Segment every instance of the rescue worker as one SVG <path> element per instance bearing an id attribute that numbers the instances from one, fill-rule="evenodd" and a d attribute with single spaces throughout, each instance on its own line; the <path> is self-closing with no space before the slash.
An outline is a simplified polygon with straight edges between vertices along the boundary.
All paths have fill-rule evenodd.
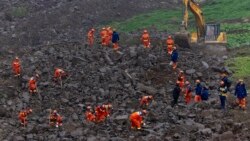
<path id="1" fill-rule="evenodd" d="M 186 84 L 186 88 L 184 96 L 185 96 L 185 103 L 188 104 L 190 103 L 192 96 L 192 87 L 189 81 L 186 81 L 185 84 Z"/>
<path id="2" fill-rule="evenodd" d="M 177 81 L 178 81 L 181 89 L 183 89 L 183 88 L 185 84 L 185 76 L 183 71 L 180 71 L 178 77 Z"/>
<path id="3" fill-rule="evenodd" d="M 224 82 L 225 81 L 220 81 L 220 85 L 218 89 L 218 90 L 220 93 L 219 97 L 220 95 L 221 109 L 225 110 L 225 107 L 227 95 L 228 90 Z"/>
<path id="4" fill-rule="evenodd" d="M 102 46 L 107 46 L 108 44 L 107 43 L 107 39 L 108 33 L 106 28 L 104 27 L 103 27 L 100 33 L 101 37 L 101 42 Z"/>
<path id="5" fill-rule="evenodd" d="M 112 105 L 110 104 L 105 104 L 107 105 L 98 106 L 95 108 L 96 122 L 101 122 L 105 120 L 107 116 L 108 117 L 109 116 L 111 111 Z"/>
<path id="6" fill-rule="evenodd" d="M 150 48 L 150 38 L 149 34 L 147 30 L 144 30 L 143 34 L 141 38 L 142 43 L 144 46 L 144 48 Z"/>
<path id="7" fill-rule="evenodd" d="M 171 60 L 170 65 L 172 65 L 172 68 L 175 70 L 177 68 L 177 64 L 178 58 L 179 57 L 178 54 L 176 47 L 175 48 L 174 46 L 173 51 L 171 55 Z"/>
<path id="8" fill-rule="evenodd" d="M 92 30 L 91 28 L 87 34 L 88 42 L 88 43 L 90 47 L 93 47 L 94 43 L 94 34 L 95 30 L 93 27 Z"/>
<path id="9" fill-rule="evenodd" d="M 145 125 L 143 121 L 143 115 L 144 117 L 147 113 L 147 111 L 146 110 L 142 110 L 142 111 L 135 112 L 131 114 L 129 118 L 131 123 L 131 129 L 135 129 L 135 128 L 139 130 L 141 129 L 141 125 L 144 124 Z"/>
<path id="10" fill-rule="evenodd" d="M 149 96 L 143 96 L 140 101 L 140 106 L 144 106 L 144 105 L 148 106 L 153 99 L 153 96 L 151 95 Z"/>
<path id="11" fill-rule="evenodd" d="M 29 81 L 29 92 L 32 94 L 37 93 L 37 82 L 35 77 L 31 77 Z"/>
<path id="12" fill-rule="evenodd" d="M 113 34 L 114 31 L 116 31 L 111 29 L 113 28 L 109 27 L 107 29 L 107 35 L 108 33 L 107 38 L 107 45 L 109 45 L 111 43 Z"/>
<path id="13" fill-rule="evenodd" d="M 21 66 L 20 59 L 17 57 L 16 56 L 12 63 L 12 67 L 14 74 L 16 77 L 19 76 L 20 76 L 21 70 Z"/>
<path id="14" fill-rule="evenodd" d="M 237 103 L 241 109 L 246 110 L 246 101 L 247 93 L 245 85 L 243 81 L 243 79 L 239 79 L 239 80 L 235 88 L 235 95 L 237 98 Z"/>
<path id="15" fill-rule="evenodd" d="M 116 51 L 119 49 L 118 43 L 119 39 L 119 35 L 116 31 L 115 28 L 112 34 L 112 40 L 113 46 L 113 50 Z"/>
<path id="16" fill-rule="evenodd" d="M 208 100 L 209 96 L 209 90 L 207 86 L 203 86 L 202 92 L 201 95 L 201 100 L 204 101 Z"/>
<path id="17" fill-rule="evenodd" d="M 23 126 L 26 126 L 28 122 L 27 121 L 27 117 L 31 112 L 32 114 L 32 109 L 28 108 L 30 109 L 27 109 L 20 111 L 18 117 L 20 121 Z"/>
<path id="18" fill-rule="evenodd" d="M 57 127 L 62 126 L 62 116 L 59 115 L 55 109 L 53 112 L 54 113 L 50 113 L 50 125 L 53 126 Z"/>
<path id="19" fill-rule="evenodd" d="M 94 122 L 96 121 L 96 117 L 92 112 L 92 108 L 89 106 L 87 106 L 87 109 L 85 113 L 85 118 L 86 116 L 87 121 Z"/>
<path id="20" fill-rule="evenodd" d="M 62 69 L 58 68 L 56 68 L 54 74 L 54 80 L 56 81 L 60 80 L 60 81 L 65 77 L 67 76 L 66 72 Z"/>
<path id="21" fill-rule="evenodd" d="M 228 77 L 226 73 L 222 73 L 221 76 L 222 78 L 221 79 L 227 87 L 228 89 L 229 90 L 231 86 L 232 82 L 231 81 Z"/>
<path id="22" fill-rule="evenodd" d="M 194 97 L 195 102 L 201 102 L 202 98 L 201 100 L 202 90 L 202 86 L 200 82 L 200 80 L 196 80 L 196 84 L 195 93 L 195 99 Z"/>
<path id="23" fill-rule="evenodd" d="M 177 80 L 176 85 L 173 91 L 173 100 L 171 106 L 174 107 L 177 103 L 178 105 L 178 101 L 181 91 L 181 90 L 179 82 Z"/>
<path id="24" fill-rule="evenodd" d="M 168 54 L 170 54 L 171 56 L 173 49 L 174 45 L 174 41 L 171 36 L 168 36 L 167 41 L 166 39 L 167 49 Z"/>

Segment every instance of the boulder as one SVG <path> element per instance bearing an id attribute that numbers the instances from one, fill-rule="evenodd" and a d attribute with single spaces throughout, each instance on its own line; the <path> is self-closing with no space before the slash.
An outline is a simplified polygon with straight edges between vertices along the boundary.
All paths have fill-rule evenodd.
<path id="1" fill-rule="evenodd" d="M 194 69 L 189 69 L 185 71 L 186 74 L 191 75 L 195 73 L 197 71 Z"/>

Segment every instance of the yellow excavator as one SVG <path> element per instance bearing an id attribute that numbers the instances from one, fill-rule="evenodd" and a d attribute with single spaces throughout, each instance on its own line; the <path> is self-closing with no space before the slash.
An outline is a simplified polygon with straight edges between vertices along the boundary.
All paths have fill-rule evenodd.
<path id="1" fill-rule="evenodd" d="M 223 45 L 227 44 L 226 33 L 224 32 L 220 32 L 220 24 L 216 23 L 217 24 L 206 24 L 205 21 L 202 10 L 201 9 L 198 3 L 197 3 L 193 0 L 183 0 L 184 6 L 184 15 L 180 30 L 180 32 L 175 33 L 175 43 L 180 46 L 183 47 L 190 47 L 191 42 L 192 43 L 196 43 L 215 44 L 219 44 Z M 188 12 L 188 8 L 194 14 L 196 23 L 197 32 L 194 32 L 190 34 L 187 30 L 188 26 L 188 19 L 189 17 Z"/>

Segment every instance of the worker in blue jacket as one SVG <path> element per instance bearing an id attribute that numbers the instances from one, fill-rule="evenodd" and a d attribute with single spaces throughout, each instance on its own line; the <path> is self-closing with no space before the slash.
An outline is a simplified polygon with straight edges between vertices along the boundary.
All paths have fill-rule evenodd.
<path id="1" fill-rule="evenodd" d="M 171 60 L 170 65 L 172 65 L 172 69 L 173 67 L 174 71 L 177 67 L 178 57 L 179 57 L 176 47 L 175 48 L 174 46 L 173 51 L 171 55 Z"/>
<path id="2" fill-rule="evenodd" d="M 204 100 L 208 100 L 209 94 L 209 90 L 207 86 L 204 86 L 202 90 L 201 99 Z"/>
<path id="3" fill-rule="evenodd" d="M 194 101 L 197 102 L 201 102 L 202 98 L 201 100 L 202 90 L 202 86 L 200 82 L 200 80 L 196 80 L 195 94 L 195 96 Z"/>
<path id="4" fill-rule="evenodd" d="M 119 35 L 116 31 L 114 28 L 112 36 L 113 50 L 116 51 L 119 49 L 118 40 L 119 42 Z"/>
<path id="5" fill-rule="evenodd" d="M 245 85 L 242 79 L 239 79 L 239 80 L 235 88 L 235 96 L 237 96 L 237 103 L 241 109 L 242 108 L 244 111 L 246 108 L 246 101 L 247 93 Z"/>

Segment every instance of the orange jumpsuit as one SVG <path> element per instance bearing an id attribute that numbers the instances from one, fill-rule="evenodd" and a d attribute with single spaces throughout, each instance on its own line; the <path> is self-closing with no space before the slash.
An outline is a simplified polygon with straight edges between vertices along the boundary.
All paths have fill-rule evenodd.
<path id="1" fill-rule="evenodd" d="M 59 79 L 61 79 L 64 75 L 65 77 L 65 72 L 61 69 L 57 68 L 56 70 L 55 68 L 54 77 L 54 78 Z"/>
<path id="2" fill-rule="evenodd" d="M 174 40 L 172 38 L 168 38 L 166 41 L 168 54 L 172 54 L 174 44 Z"/>
<path id="3" fill-rule="evenodd" d="M 150 96 L 143 96 L 140 102 L 141 107 L 142 106 L 144 105 L 148 106 L 150 102 L 152 99 L 152 97 Z"/>
<path id="4" fill-rule="evenodd" d="M 129 118 L 130 118 L 131 126 L 131 128 L 134 128 L 141 129 L 141 125 L 143 122 L 143 117 L 142 117 L 140 112 L 135 112 L 131 114 Z"/>
<path id="5" fill-rule="evenodd" d="M 33 78 L 32 77 L 29 81 L 29 89 L 30 93 L 36 93 L 37 89 L 36 80 Z"/>
<path id="6" fill-rule="evenodd" d="M 15 75 L 15 76 L 19 76 L 21 72 L 21 68 L 20 61 L 19 59 L 15 59 L 12 63 L 12 68 Z"/>
<path id="7" fill-rule="evenodd" d="M 91 46 L 92 47 L 94 43 L 94 30 L 92 29 L 88 32 L 87 36 L 88 38 L 88 42 L 89 46 Z"/>
<path id="8" fill-rule="evenodd" d="M 142 34 L 141 40 L 144 46 L 144 48 L 149 48 L 150 46 L 150 38 L 149 33 L 143 33 L 143 36 Z"/>
<path id="9" fill-rule="evenodd" d="M 178 79 L 179 85 L 181 89 L 184 87 L 185 82 L 185 78 L 184 74 L 180 73 L 178 77 Z"/>
<path id="10" fill-rule="evenodd" d="M 111 43 L 113 31 L 111 28 L 107 28 L 107 34 L 108 34 L 107 38 L 106 42 L 107 40 L 107 45 L 109 45 Z"/>
<path id="11" fill-rule="evenodd" d="M 30 115 L 31 111 L 32 110 L 23 110 L 25 111 L 21 111 L 18 116 L 19 119 L 22 125 L 25 125 L 23 126 L 27 125 L 28 121 L 27 123 L 27 117 L 29 113 Z"/>
<path id="12" fill-rule="evenodd" d="M 106 117 L 107 113 L 105 109 L 100 106 L 99 106 L 95 108 L 96 120 L 98 122 L 104 121 Z"/>
<path id="13" fill-rule="evenodd" d="M 96 121 L 96 117 L 95 116 L 92 112 L 88 111 L 86 111 L 85 114 L 85 116 L 88 121 L 95 122 Z"/>
<path id="14" fill-rule="evenodd" d="M 185 95 L 185 100 L 186 104 L 189 104 L 191 100 L 192 94 L 192 87 L 189 85 L 186 87 L 185 93 L 184 97 Z"/>
<path id="15" fill-rule="evenodd" d="M 101 42 L 102 46 L 107 46 L 108 44 L 107 43 L 107 39 L 108 33 L 106 29 L 102 29 L 101 34 L 100 32 L 101 38 Z"/>
<path id="16" fill-rule="evenodd" d="M 50 125 L 53 126 L 57 126 L 55 127 L 62 126 L 62 118 L 59 114 L 55 113 L 53 113 L 50 117 Z"/>
<path id="17" fill-rule="evenodd" d="M 104 105 L 96 107 L 95 112 L 96 117 L 96 121 L 99 122 L 104 121 L 106 117 L 107 118 L 110 114 L 112 105 L 106 104 L 108 105 Z"/>

